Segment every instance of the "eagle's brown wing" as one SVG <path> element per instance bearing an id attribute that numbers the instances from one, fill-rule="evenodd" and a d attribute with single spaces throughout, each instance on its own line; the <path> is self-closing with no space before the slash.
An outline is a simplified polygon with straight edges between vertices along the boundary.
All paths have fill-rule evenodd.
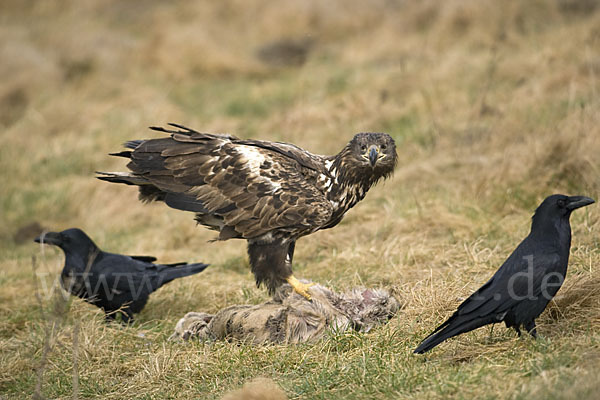
<path id="1" fill-rule="evenodd" d="M 140 185 L 141 196 L 151 200 L 155 199 L 164 200 L 170 207 L 197 212 L 199 222 L 220 230 L 220 239 L 227 239 L 232 237 L 257 238 L 270 232 L 287 236 L 296 237 L 318 229 L 331 218 L 332 206 L 325 197 L 306 177 L 316 175 L 325 169 L 322 159 L 295 146 L 282 143 L 242 140 L 226 135 L 205 134 L 193 131 L 167 131 L 173 135 L 169 138 L 132 142 L 127 145 L 135 150 L 118 154 L 132 159 L 128 166 L 132 173 L 124 175 L 106 175 L 100 179 Z"/>

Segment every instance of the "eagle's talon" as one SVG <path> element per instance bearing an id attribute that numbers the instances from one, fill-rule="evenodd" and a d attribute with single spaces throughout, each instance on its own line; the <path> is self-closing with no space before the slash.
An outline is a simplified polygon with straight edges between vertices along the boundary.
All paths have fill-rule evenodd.
<path id="1" fill-rule="evenodd" d="M 312 297 L 311 296 L 308 292 L 308 289 L 316 284 L 312 282 L 306 284 L 296 279 L 293 275 L 286 279 L 286 280 L 292 287 L 294 291 L 308 300 L 311 301 Z"/>

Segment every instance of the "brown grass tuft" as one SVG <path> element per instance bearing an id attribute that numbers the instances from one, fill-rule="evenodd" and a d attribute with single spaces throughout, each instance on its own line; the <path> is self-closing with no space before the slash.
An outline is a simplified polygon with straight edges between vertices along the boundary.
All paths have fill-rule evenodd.
<path id="1" fill-rule="evenodd" d="M 265 378 L 257 378 L 245 384 L 242 388 L 224 395 L 222 400 L 285 400 L 289 398 L 284 393 L 271 379 Z"/>

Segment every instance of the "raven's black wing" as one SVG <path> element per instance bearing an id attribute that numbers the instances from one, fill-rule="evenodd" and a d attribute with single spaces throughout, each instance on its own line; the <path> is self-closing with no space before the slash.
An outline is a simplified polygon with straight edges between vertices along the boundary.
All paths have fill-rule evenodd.
<path id="1" fill-rule="evenodd" d="M 200 272 L 206 268 L 209 264 L 199 263 L 190 264 L 184 263 L 178 263 L 165 265 L 146 262 L 126 256 L 117 254 L 105 253 L 101 260 L 94 264 L 92 272 L 98 275 L 99 282 L 112 292 L 117 293 L 129 292 L 133 295 L 134 299 L 144 293 L 152 293 L 165 283 L 177 278 L 194 274 Z"/>

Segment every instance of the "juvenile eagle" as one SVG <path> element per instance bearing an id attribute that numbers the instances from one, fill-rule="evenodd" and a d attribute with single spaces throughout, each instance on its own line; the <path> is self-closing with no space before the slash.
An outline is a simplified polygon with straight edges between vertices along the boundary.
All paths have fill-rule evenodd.
<path id="1" fill-rule="evenodd" d="M 393 172 L 397 159 L 394 140 L 386 133 L 359 133 L 335 156 L 315 155 L 292 144 L 254 140 L 245 140 L 229 135 L 201 133 L 177 124 L 169 124 L 178 130 L 155 127 L 150 129 L 171 134 L 169 138 L 128 141 L 124 146 L 131 150 L 110 154 L 130 158 L 128 173 L 99 173 L 98 179 L 139 186 L 139 198 L 145 202 L 159 200 L 176 209 L 195 212 L 198 223 L 219 232 L 218 240 L 242 238 L 247 240 L 250 265 L 258 286 L 265 283 L 270 294 L 287 281 L 296 292 L 309 299 L 308 285 L 299 282 L 292 274 L 292 261 L 296 239 L 319 230 L 331 228 L 340 222 L 346 212 L 365 196 L 370 187 Z"/>

